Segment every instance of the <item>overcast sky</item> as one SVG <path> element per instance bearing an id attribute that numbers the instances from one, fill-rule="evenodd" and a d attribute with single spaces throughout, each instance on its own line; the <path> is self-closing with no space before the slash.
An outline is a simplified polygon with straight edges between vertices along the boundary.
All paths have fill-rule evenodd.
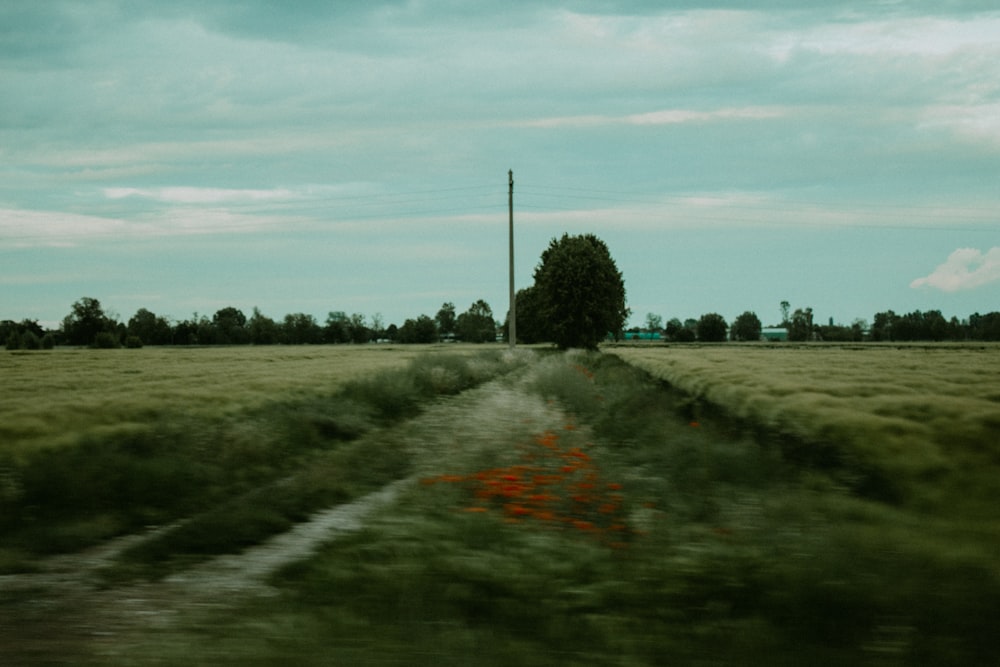
<path id="1" fill-rule="evenodd" d="M 513 169 L 517 288 L 529 286 L 541 253 L 554 236 L 592 232 L 604 239 L 622 272 L 636 325 L 650 312 L 669 318 L 755 311 L 766 325 L 779 319 L 782 299 L 844 324 L 880 311 L 940 310 L 948 317 L 1000 310 L 1000 11 L 990 2 L 616 1 L 551 2 L 174 0 L 170 2 L 6 0 L 0 3 L 0 319 L 60 321 L 80 297 L 93 297 L 125 321 L 141 307 L 178 320 L 232 306 L 280 318 L 289 313 L 381 313 L 385 325 L 436 312 L 446 300 L 463 310 L 484 298 L 501 320 L 507 309 L 507 170 Z"/>

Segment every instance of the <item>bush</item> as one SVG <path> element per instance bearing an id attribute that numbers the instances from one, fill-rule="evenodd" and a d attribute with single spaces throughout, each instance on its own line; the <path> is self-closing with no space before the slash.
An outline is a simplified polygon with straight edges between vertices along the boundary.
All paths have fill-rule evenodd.
<path id="1" fill-rule="evenodd" d="M 95 337 L 93 347 L 100 349 L 114 349 L 119 347 L 119 342 L 115 336 L 108 332 L 100 332 Z"/>
<path id="2" fill-rule="evenodd" d="M 130 349 L 137 349 L 143 347 L 143 343 L 142 339 L 138 336 L 134 335 L 129 335 L 126 340 L 126 347 Z"/>

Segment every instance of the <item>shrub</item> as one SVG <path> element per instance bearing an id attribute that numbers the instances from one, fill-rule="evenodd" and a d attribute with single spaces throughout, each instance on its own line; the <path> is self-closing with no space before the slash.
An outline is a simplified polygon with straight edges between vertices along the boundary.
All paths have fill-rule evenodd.
<path id="1" fill-rule="evenodd" d="M 112 334 L 108 332 L 99 332 L 94 339 L 93 347 L 100 349 L 114 349 L 119 347 L 119 343 L 116 337 Z"/>

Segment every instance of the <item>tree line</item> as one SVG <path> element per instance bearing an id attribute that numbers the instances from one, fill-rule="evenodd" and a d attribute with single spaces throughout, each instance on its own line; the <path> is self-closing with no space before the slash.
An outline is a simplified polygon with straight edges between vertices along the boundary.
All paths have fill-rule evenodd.
<path id="1" fill-rule="evenodd" d="M 402 343 L 431 343 L 446 339 L 480 343 L 509 337 L 509 322 L 497 323 L 490 305 L 480 298 L 459 314 L 452 302 L 445 302 L 434 317 L 423 314 L 400 325 L 383 326 L 381 314 L 368 319 L 362 314 L 331 310 L 323 323 L 308 313 L 291 313 L 276 321 L 254 308 L 249 317 L 237 307 L 224 307 L 210 317 L 196 314 L 187 320 L 173 321 L 141 307 L 127 322 L 107 313 L 96 298 L 85 297 L 74 303 L 59 329 L 47 332 L 35 321 L 0 321 L 0 339 L 10 349 L 45 349 L 60 344 L 103 348 L 172 345 L 360 344 L 375 341 Z M 524 343 L 554 343 L 560 347 L 596 348 L 601 341 L 641 338 L 679 342 L 759 341 L 765 332 L 758 314 L 748 310 L 729 322 L 717 312 L 682 321 L 674 317 L 665 324 L 659 314 L 647 313 L 645 326 L 623 330 L 630 313 L 626 305 L 624 280 L 605 243 L 593 234 L 566 235 L 551 240 L 535 270 L 534 284 L 515 293 L 517 340 Z M 1000 341 L 1000 312 L 947 319 L 937 310 L 898 315 L 892 310 L 876 313 L 870 327 L 865 320 L 856 320 L 850 325 L 816 324 L 811 306 L 792 310 L 789 301 L 780 302 L 781 321 L 773 327 L 784 340 L 841 342 L 882 341 Z"/>
<path id="2" fill-rule="evenodd" d="M 0 335 L 9 348 L 37 347 L 61 344 L 107 348 L 150 345 L 333 344 L 387 341 L 402 343 L 429 343 L 446 340 L 480 343 L 507 337 L 508 323 L 498 324 L 488 303 L 480 298 L 460 314 L 451 302 L 444 303 L 434 318 L 423 314 L 400 325 L 383 326 L 381 315 L 374 315 L 370 322 L 361 313 L 330 312 L 322 324 L 312 315 L 301 313 L 288 314 L 280 322 L 264 315 L 255 307 L 249 317 L 236 307 L 221 308 L 211 317 L 197 315 L 175 323 L 142 307 L 125 323 L 106 313 L 97 298 L 85 297 L 76 302 L 56 332 L 42 332 L 36 322 L 3 322 Z M 565 235 L 551 241 L 536 269 L 534 286 L 516 296 L 519 340 L 555 342 L 559 347 L 594 348 L 609 335 L 620 337 L 629 312 L 625 304 L 624 281 L 603 241 L 591 234 L 576 236 Z"/>
<path id="3" fill-rule="evenodd" d="M 434 318 L 424 315 L 406 321 L 400 326 L 393 324 L 384 327 L 381 315 L 375 314 L 369 319 L 363 314 L 331 311 L 323 323 L 307 313 L 291 313 L 276 321 L 255 307 L 249 317 L 241 310 L 232 306 L 221 308 L 211 316 L 194 314 L 191 318 L 175 321 L 141 307 L 127 322 L 108 312 L 96 298 L 84 297 L 74 303 L 58 329 L 47 331 L 34 320 L 0 321 L 0 340 L 4 341 L 7 349 L 50 349 L 57 345 L 83 346 L 97 348 L 140 347 L 147 345 L 180 345 L 360 344 L 376 341 L 403 343 L 430 343 L 442 340 L 458 340 L 478 343 L 496 340 L 498 324 L 488 303 L 481 299 L 476 301 L 464 312 L 458 314 L 454 303 L 445 302 Z"/>
<path id="4" fill-rule="evenodd" d="M 444 302 L 434 317 L 422 314 L 399 325 L 383 326 L 382 316 L 331 311 L 323 323 L 307 313 L 292 313 L 277 321 L 265 315 L 255 307 L 249 317 L 237 307 L 224 307 L 210 316 L 198 315 L 177 322 L 141 307 L 127 322 L 107 313 L 98 300 L 87 296 L 74 303 L 58 330 L 45 330 L 36 320 L 0 321 L 0 338 L 9 350 L 38 350 L 63 345 L 103 348 L 136 347 L 147 345 L 199 345 L 360 344 L 378 341 L 406 344 L 432 343 L 441 341 L 488 342 L 507 337 L 508 322 L 497 322 L 488 303 L 479 299 L 461 314 L 451 302 Z M 771 328 L 784 330 L 788 341 L 859 342 L 1000 341 L 1000 312 L 975 313 L 964 319 L 946 318 L 937 310 L 897 314 L 891 310 L 876 313 L 871 325 L 860 318 L 849 325 L 815 324 L 811 307 L 788 312 Z M 609 333 L 604 338 L 629 340 L 650 339 L 676 343 L 693 342 L 760 341 L 764 328 L 757 314 L 748 310 L 729 322 L 720 313 L 707 313 L 696 319 L 670 318 L 665 324 L 661 316 L 648 312 L 644 325 Z M 524 343 L 555 342 L 533 286 L 517 292 L 518 341 Z"/>
<path id="5" fill-rule="evenodd" d="M 782 319 L 768 328 L 783 331 L 785 340 L 796 342 L 814 341 L 835 342 L 925 342 L 1000 341 L 1000 312 L 975 313 L 964 319 L 944 317 L 939 310 L 919 311 L 899 315 L 892 310 L 875 313 L 871 326 L 866 320 L 857 319 L 849 325 L 815 323 L 812 307 L 798 308 L 791 312 L 788 302 L 782 301 L 781 305 Z M 652 337 L 669 342 L 761 341 L 764 328 L 758 316 L 753 311 L 746 311 L 729 323 L 719 313 L 708 313 L 697 319 L 670 319 L 664 326 L 662 317 L 648 312 L 644 326 L 629 328 L 624 335 L 625 339 L 648 339 Z"/>

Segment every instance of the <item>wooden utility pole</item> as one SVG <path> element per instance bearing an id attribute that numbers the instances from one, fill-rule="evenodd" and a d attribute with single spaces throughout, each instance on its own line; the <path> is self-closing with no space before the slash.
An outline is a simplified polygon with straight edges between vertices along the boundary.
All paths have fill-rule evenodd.
<path id="1" fill-rule="evenodd" d="M 509 346 L 513 349 L 516 345 L 516 297 L 514 283 L 514 244 L 513 221 L 513 188 L 514 184 L 512 170 L 509 170 L 509 286 L 509 317 L 508 330 Z"/>

